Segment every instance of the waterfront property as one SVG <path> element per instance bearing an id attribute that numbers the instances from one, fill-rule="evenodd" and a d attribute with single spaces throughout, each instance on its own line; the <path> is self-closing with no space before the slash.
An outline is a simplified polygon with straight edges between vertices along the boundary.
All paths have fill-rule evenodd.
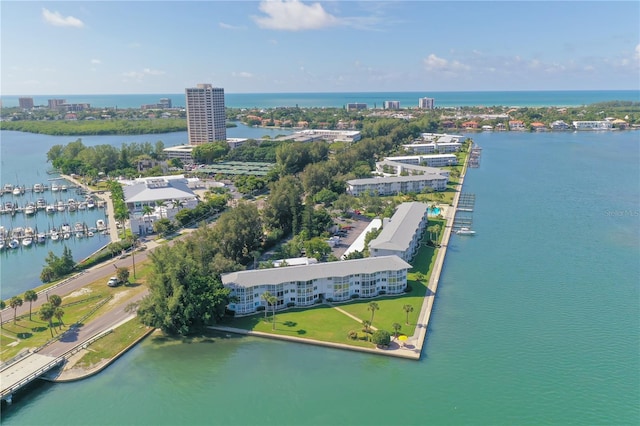
<path id="1" fill-rule="evenodd" d="M 125 183 L 123 189 L 125 200 L 130 216 L 130 226 L 133 231 L 141 235 L 151 232 L 154 220 L 165 218 L 172 219 L 181 208 L 194 208 L 198 203 L 195 193 L 189 188 L 187 179 L 182 175 L 148 178 L 139 178 L 131 182 Z M 145 207 L 151 208 L 152 212 L 145 214 Z"/>
<path id="2" fill-rule="evenodd" d="M 356 130 L 339 130 L 317 129 L 307 129 L 305 130 L 297 131 L 292 134 L 279 137 L 275 140 L 284 141 L 292 140 L 298 142 L 312 142 L 320 140 L 330 142 L 355 142 L 361 139 L 361 132 Z"/>
<path id="3" fill-rule="evenodd" d="M 325 300 L 344 301 L 354 297 L 370 298 L 383 294 L 400 294 L 405 290 L 407 283 L 407 272 L 412 266 L 397 256 L 383 256 L 341 261 L 280 268 L 239 271 L 221 275 L 223 285 L 231 290 L 237 301 L 228 306 L 239 315 L 246 315 L 256 312 L 260 306 L 267 307 L 267 303 L 262 296 L 267 291 L 277 298 L 276 309 L 294 306 L 310 306 Z"/>
<path id="4" fill-rule="evenodd" d="M 448 176 L 440 174 L 423 174 L 421 175 L 399 176 L 356 179 L 347 181 L 347 192 L 352 195 L 357 196 L 366 193 L 381 195 L 381 196 L 412 192 L 419 193 L 428 188 L 438 191 L 442 191 L 446 190 L 448 180 Z"/>
<path id="5" fill-rule="evenodd" d="M 613 126 L 612 122 L 607 120 L 600 121 L 573 121 L 573 125 L 576 130 L 611 130 Z"/>
<path id="6" fill-rule="evenodd" d="M 424 155 L 402 156 L 385 157 L 385 160 L 392 161 L 398 163 L 418 165 L 422 165 L 430 167 L 441 167 L 457 165 L 458 161 L 456 155 L 452 154 L 433 154 L 431 155 Z"/>
<path id="7" fill-rule="evenodd" d="M 421 239 L 428 222 L 428 205 L 420 202 L 401 203 L 392 217 L 383 219 L 382 232 L 373 240 L 369 244 L 370 255 L 373 257 L 396 255 L 409 263 L 417 251 L 419 247 Z"/>
<path id="8" fill-rule="evenodd" d="M 402 145 L 405 151 L 409 151 L 417 154 L 446 153 L 458 152 L 461 148 L 462 144 L 458 142 L 432 142 L 430 143 L 420 143 L 404 144 Z"/>

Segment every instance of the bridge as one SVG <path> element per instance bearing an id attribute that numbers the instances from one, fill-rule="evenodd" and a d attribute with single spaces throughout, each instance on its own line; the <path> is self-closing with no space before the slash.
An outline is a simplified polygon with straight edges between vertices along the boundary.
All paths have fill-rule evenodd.
<path id="1" fill-rule="evenodd" d="M 59 366 L 65 362 L 65 357 L 55 357 L 33 353 L 26 356 L 16 363 L 10 365 L 0 371 L 0 399 L 11 404 L 13 395 L 15 392 L 51 370 Z"/>

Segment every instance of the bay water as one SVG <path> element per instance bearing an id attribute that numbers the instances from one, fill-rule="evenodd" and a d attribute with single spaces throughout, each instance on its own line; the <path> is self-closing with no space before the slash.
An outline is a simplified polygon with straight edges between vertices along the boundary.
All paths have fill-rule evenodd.
<path id="1" fill-rule="evenodd" d="M 640 132 L 529 133 L 469 134 L 483 149 L 480 168 L 469 170 L 463 191 L 477 195 L 473 219 L 474 237 L 452 236 L 421 360 L 411 361 L 268 340 L 220 335 L 203 341 L 179 342 L 149 337 L 97 376 L 71 384 L 38 384 L 15 397 L 13 405 L 2 407 L 3 425 L 185 425 L 319 425 L 323 424 L 374 425 L 552 425 L 637 424 L 640 417 L 640 302 Z"/>

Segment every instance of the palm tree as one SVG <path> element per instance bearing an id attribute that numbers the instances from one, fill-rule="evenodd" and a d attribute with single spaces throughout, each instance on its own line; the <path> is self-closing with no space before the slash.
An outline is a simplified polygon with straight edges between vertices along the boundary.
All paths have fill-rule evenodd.
<path id="1" fill-rule="evenodd" d="M 142 209 L 143 219 L 146 215 L 149 219 L 152 213 L 153 215 L 154 210 L 151 206 L 147 205 L 144 205 Z M 146 221 L 145 223 L 145 235 L 146 233 Z"/>
<path id="2" fill-rule="evenodd" d="M 39 314 L 40 319 L 49 323 L 50 333 L 51 331 L 51 335 L 53 338 L 53 334 L 52 317 L 53 319 L 55 313 L 55 309 L 49 302 L 45 303 L 40 307 Z"/>
<path id="3" fill-rule="evenodd" d="M 363 320 L 362 322 L 364 329 L 365 332 L 368 333 L 369 333 L 371 324 L 371 321 L 367 320 Z"/>
<path id="4" fill-rule="evenodd" d="M 264 291 L 266 292 L 262 293 L 261 298 L 266 303 L 265 310 L 265 320 L 266 322 L 268 308 L 272 295 L 269 291 Z"/>
<path id="5" fill-rule="evenodd" d="M 24 294 L 24 300 L 29 302 L 30 304 L 30 314 L 29 318 L 31 322 L 32 319 L 32 302 L 37 301 L 38 297 L 37 293 L 33 290 L 27 290 Z"/>
<path id="6" fill-rule="evenodd" d="M 54 311 L 53 316 L 58 320 L 60 325 L 60 330 L 64 324 L 62 321 L 62 317 L 63 317 L 65 312 L 64 311 L 61 307 L 56 307 Z"/>
<path id="7" fill-rule="evenodd" d="M 23 299 L 18 296 L 13 296 L 9 301 L 9 306 L 14 309 L 14 325 L 16 322 L 17 308 L 23 304 Z"/>
<path id="8" fill-rule="evenodd" d="M 56 294 L 49 296 L 48 300 L 51 305 L 55 308 L 59 307 L 60 306 L 62 302 L 62 298 L 58 295 L 54 295 Z"/>
<path id="9" fill-rule="evenodd" d="M 376 310 L 379 310 L 379 304 L 378 306 L 377 302 L 370 302 L 367 309 L 371 311 L 371 318 L 370 323 L 373 324 L 374 315 Z"/>
<path id="10" fill-rule="evenodd" d="M 278 300 L 276 296 L 271 296 L 268 301 L 272 306 L 273 307 L 272 324 L 272 329 L 275 330 L 276 308 L 277 302 Z"/>
<path id="11" fill-rule="evenodd" d="M 399 334 L 400 328 L 401 330 L 401 325 L 398 323 L 393 323 L 392 328 L 393 326 L 394 334 L 395 338 L 397 339 Z"/>
<path id="12" fill-rule="evenodd" d="M 409 325 L 409 313 L 414 311 L 414 309 L 412 305 L 406 304 L 404 306 L 403 304 L 403 309 L 406 313 L 406 325 Z"/>
<path id="13" fill-rule="evenodd" d="M 0 300 L 0 311 L 4 310 L 6 307 L 6 302 L 5 304 L 4 300 Z M 1 313 L 0 316 L 0 327 L 2 327 L 2 322 Z"/>

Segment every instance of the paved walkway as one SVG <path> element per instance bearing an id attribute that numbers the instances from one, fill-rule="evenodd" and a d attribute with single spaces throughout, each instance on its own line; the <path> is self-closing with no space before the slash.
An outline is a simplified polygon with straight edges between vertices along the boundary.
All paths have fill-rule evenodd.
<path id="1" fill-rule="evenodd" d="M 328 302 L 325 302 L 326 304 L 334 309 L 347 316 L 353 319 L 360 324 L 362 324 L 363 320 L 340 308 Z M 370 327 L 372 330 L 376 331 L 379 330 L 375 327 L 371 325 Z"/>

